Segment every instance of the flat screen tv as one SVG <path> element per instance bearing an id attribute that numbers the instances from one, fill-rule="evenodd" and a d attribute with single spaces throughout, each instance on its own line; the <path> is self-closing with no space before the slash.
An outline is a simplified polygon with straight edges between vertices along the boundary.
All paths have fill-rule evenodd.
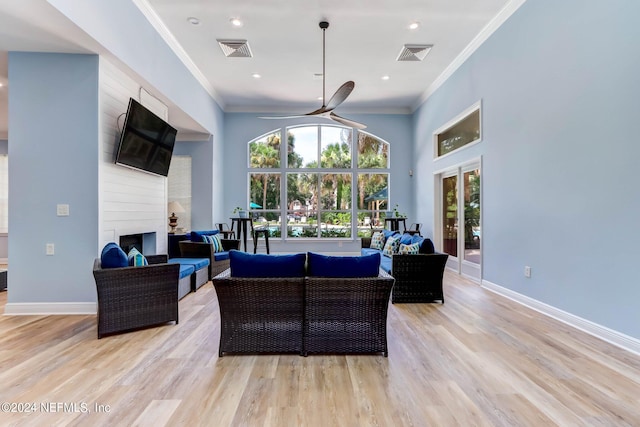
<path id="1" fill-rule="evenodd" d="M 116 157 L 116 164 L 122 165 L 138 169 L 162 176 L 167 176 L 173 151 L 177 130 L 131 97 L 128 107 Z"/>

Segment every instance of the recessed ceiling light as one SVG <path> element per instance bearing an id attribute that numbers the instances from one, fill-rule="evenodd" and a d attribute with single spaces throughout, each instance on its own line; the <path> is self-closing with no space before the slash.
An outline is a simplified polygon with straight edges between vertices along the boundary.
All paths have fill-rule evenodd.
<path id="1" fill-rule="evenodd" d="M 386 80 L 385 81 L 390 79 L 390 76 L 389 75 L 385 75 L 381 77 L 382 80 Z"/>
<path id="2" fill-rule="evenodd" d="M 257 73 L 253 73 L 255 74 L 252 74 L 252 77 L 255 79 L 260 79 L 261 77 L 261 75 Z"/>
<path id="3" fill-rule="evenodd" d="M 238 18 L 232 18 L 231 17 L 230 22 L 234 27 L 238 27 L 238 28 L 243 26 L 243 22 Z"/>
<path id="4" fill-rule="evenodd" d="M 0 87 L 3 87 L 4 85 L 1 81 L 0 83 Z"/>
<path id="5" fill-rule="evenodd" d="M 419 28 L 420 24 L 419 22 L 415 21 L 411 23 L 410 23 L 408 27 L 409 29 L 414 30 L 418 28 Z"/>
<path id="6" fill-rule="evenodd" d="M 187 20 L 190 24 L 194 25 L 198 25 L 200 24 L 200 20 L 198 18 L 194 17 L 188 17 Z"/>

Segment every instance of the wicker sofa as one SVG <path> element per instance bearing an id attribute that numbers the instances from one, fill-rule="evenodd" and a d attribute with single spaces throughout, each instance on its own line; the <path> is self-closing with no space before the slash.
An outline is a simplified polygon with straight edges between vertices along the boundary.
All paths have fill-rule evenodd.
<path id="1" fill-rule="evenodd" d="M 395 251 L 392 256 L 383 255 L 381 250 L 371 247 L 371 237 L 363 237 L 361 241 L 361 254 L 381 253 L 381 269 L 390 274 L 395 280 L 391 298 L 392 303 L 419 303 L 440 301 L 444 304 L 443 279 L 444 270 L 449 255 L 435 252 L 433 244 L 430 239 L 415 235 L 407 234 L 399 237 L 420 245 L 419 254 L 401 254 Z M 385 237 L 393 236 L 397 237 L 400 234 L 386 231 Z"/>
<path id="2" fill-rule="evenodd" d="M 285 255 L 248 254 L 236 251 L 230 251 L 230 268 L 215 277 L 213 281 L 220 307 L 221 329 L 219 355 L 227 353 L 297 353 L 304 356 L 315 353 L 381 353 L 388 356 L 386 329 L 388 302 L 394 279 L 378 268 L 380 257 L 328 257 L 313 253 Z M 327 275 L 355 275 L 362 271 L 356 264 L 365 258 L 369 265 L 367 277 L 327 277 Z"/>

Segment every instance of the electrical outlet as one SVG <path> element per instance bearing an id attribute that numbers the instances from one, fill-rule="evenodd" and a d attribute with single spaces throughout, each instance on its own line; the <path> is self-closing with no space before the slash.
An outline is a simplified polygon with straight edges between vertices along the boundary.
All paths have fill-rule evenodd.
<path id="1" fill-rule="evenodd" d="M 530 278 L 531 276 L 531 267 L 529 266 L 525 266 L 524 269 L 524 273 L 525 277 Z"/>
<path id="2" fill-rule="evenodd" d="M 46 255 L 54 255 L 55 251 L 55 248 L 53 243 L 47 243 L 46 246 Z"/>

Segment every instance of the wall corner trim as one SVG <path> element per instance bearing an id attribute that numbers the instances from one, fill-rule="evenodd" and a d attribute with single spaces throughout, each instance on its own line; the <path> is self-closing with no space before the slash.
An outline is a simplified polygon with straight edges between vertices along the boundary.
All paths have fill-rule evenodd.
<path id="1" fill-rule="evenodd" d="M 590 321 L 574 315 L 539 301 L 483 279 L 481 286 L 486 289 L 523 305 L 584 332 L 611 344 L 640 356 L 640 340 L 634 338 Z"/>
<path id="2" fill-rule="evenodd" d="M 97 302 L 43 302 L 41 303 L 6 303 L 4 315 L 97 315 Z"/>

